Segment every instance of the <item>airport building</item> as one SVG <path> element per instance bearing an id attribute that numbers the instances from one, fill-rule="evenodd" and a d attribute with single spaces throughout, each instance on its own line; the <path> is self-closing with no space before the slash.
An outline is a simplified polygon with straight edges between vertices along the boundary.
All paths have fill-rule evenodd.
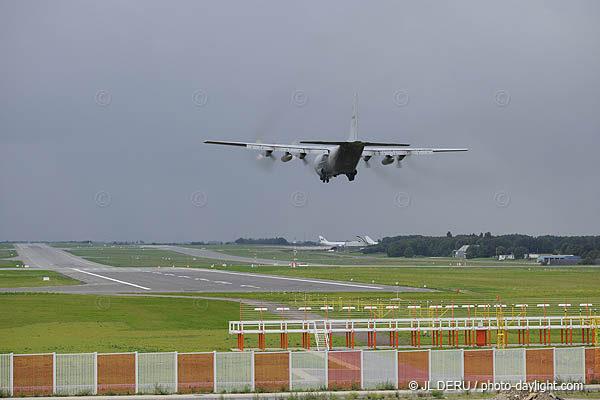
<path id="1" fill-rule="evenodd" d="M 545 255 L 537 258 L 537 262 L 542 265 L 576 265 L 581 260 L 581 256 L 569 255 Z"/>
<path id="2" fill-rule="evenodd" d="M 453 250 L 453 257 L 456 258 L 466 258 L 467 256 L 467 252 L 470 245 L 463 245 L 457 250 Z"/>

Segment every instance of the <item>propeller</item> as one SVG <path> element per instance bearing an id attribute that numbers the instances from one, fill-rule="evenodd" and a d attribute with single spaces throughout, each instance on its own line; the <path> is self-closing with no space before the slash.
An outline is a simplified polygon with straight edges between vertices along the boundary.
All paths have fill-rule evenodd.
<path id="1" fill-rule="evenodd" d="M 255 158 L 257 162 L 257 164 L 263 171 L 267 172 L 271 172 L 275 164 L 275 158 L 273 155 L 271 150 L 267 150 L 257 154 Z M 260 144 L 259 139 L 255 143 Z"/>

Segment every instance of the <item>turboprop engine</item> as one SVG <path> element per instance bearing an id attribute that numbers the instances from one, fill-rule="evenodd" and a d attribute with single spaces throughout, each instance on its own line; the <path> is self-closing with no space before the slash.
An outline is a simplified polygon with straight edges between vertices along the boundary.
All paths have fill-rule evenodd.
<path id="1" fill-rule="evenodd" d="M 387 155 L 382 159 L 381 163 L 384 165 L 388 165 L 394 162 L 394 157 L 389 155 Z"/>

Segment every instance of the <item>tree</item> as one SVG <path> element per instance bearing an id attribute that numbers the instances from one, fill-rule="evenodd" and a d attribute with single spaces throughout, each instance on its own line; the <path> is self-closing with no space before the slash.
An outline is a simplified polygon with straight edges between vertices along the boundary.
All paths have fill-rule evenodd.
<path id="1" fill-rule="evenodd" d="M 506 248 L 503 246 L 497 246 L 495 252 L 496 250 L 496 255 L 499 255 L 506 254 Z"/>
<path id="2" fill-rule="evenodd" d="M 527 254 L 529 252 L 527 248 L 523 246 L 519 246 L 514 249 L 514 254 L 516 259 L 523 259 L 526 253 Z"/>
<path id="3" fill-rule="evenodd" d="M 467 248 L 466 257 L 468 259 L 477 258 L 479 255 L 478 250 L 478 246 L 476 245 L 470 245 L 468 249 Z"/>
<path id="4" fill-rule="evenodd" d="M 404 257 L 410 258 L 414 257 L 414 251 L 411 245 L 407 246 L 404 252 Z"/>
<path id="5" fill-rule="evenodd" d="M 453 237 L 451 231 L 449 231 L 446 233 L 446 237 L 448 238 L 452 238 Z"/>
<path id="6" fill-rule="evenodd" d="M 406 244 L 402 242 L 395 242 L 388 246 L 387 250 L 386 252 L 389 257 L 399 257 L 403 256 L 406 248 Z"/>

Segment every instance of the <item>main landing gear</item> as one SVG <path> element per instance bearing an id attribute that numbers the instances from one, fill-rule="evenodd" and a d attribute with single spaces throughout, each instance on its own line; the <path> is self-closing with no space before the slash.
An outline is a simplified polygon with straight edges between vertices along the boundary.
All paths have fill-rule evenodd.
<path id="1" fill-rule="evenodd" d="M 357 173 L 357 170 L 354 170 L 354 171 L 347 174 L 346 175 L 349 181 L 353 181 L 354 180 Z"/>
<path id="2" fill-rule="evenodd" d="M 329 183 L 329 178 L 325 173 L 323 169 L 321 169 L 320 178 L 323 183 Z"/>

